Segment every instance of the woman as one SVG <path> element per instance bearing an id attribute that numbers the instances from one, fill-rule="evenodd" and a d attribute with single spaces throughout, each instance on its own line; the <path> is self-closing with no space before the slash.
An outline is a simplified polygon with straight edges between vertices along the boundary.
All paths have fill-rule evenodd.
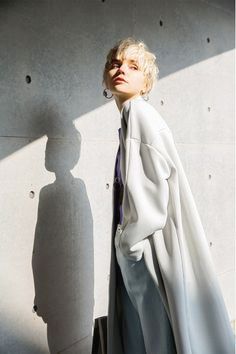
<path id="1" fill-rule="evenodd" d="M 117 153 L 113 200 L 114 204 L 108 320 L 108 354 L 234 354 L 234 336 L 209 249 L 200 218 L 169 127 L 154 107 L 147 102 L 147 96 L 152 88 L 159 70 L 156 64 L 156 58 L 142 41 L 130 37 L 120 41 L 109 51 L 103 74 L 104 94 L 107 99 L 109 89 L 115 99 L 121 118 L 121 127 L 119 131 L 120 145 Z"/>

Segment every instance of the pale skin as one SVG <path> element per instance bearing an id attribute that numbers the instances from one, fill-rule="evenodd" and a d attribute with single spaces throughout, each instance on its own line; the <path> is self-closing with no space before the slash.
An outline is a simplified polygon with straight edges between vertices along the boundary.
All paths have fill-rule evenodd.
<path id="1" fill-rule="evenodd" d="M 112 64 L 110 69 L 107 73 L 106 80 L 106 84 L 107 88 L 111 91 L 115 99 L 117 106 L 120 112 L 124 103 L 133 98 L 140 96 L 146 92 L 146 80 L 143 72 L 139 69 L 137 61 L 128 58 L 123 60 L 115 59 L 112 60 Z M 114 81 L 118 77 L 124 79 L 125 81 Z"/>

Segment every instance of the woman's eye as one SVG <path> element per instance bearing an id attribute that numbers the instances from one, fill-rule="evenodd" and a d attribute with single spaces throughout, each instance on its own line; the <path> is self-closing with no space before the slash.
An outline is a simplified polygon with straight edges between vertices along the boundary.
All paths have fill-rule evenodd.
<path id="1" fill-rule="evenodd" d="M 111 68 L 121 67 L 120 66 L 120 64 L 118 63 L 111 63 Z M 129 67 L 133 70 L 138 70 L 138 67 L 136 65 L 132 65 Z"/>

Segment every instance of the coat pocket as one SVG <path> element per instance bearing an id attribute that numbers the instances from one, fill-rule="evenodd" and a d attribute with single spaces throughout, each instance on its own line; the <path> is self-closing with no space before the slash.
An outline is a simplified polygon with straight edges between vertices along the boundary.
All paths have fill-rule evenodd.
<path id="1" fill-rule="evenodd" d="M 123 250 L 122 245 L 121 238 L 123 230 L 121 226 L 121 224 L 117 224 L 117 227 L 114 240 L 115 246 L 115 247 L 120 249 L 120 251 L 127 260 L 134 261 L 139 261 L 142 259 L 143 255 L 144 248 L 147 241 L 146 239 L 140 241 L 133 245 L 130 249 L 128 253 L 128 254 Z"/>

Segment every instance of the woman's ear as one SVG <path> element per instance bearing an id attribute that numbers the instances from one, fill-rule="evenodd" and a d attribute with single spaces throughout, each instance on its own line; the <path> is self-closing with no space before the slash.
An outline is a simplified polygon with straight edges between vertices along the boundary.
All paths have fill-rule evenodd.
<path id="1" fill-rule="evenodd" d="M 148 86 L 147 78 L 146 80 L 145 78 L 144 86 L 142 90 L 141 91 L 142 94 L 147 94 Z"/>
<path id="2" fill-rule="evenodd" d="M 147 87 L 145 86 L 141 91 L 141 95 L 143 95 L 147 94 Z"/>

